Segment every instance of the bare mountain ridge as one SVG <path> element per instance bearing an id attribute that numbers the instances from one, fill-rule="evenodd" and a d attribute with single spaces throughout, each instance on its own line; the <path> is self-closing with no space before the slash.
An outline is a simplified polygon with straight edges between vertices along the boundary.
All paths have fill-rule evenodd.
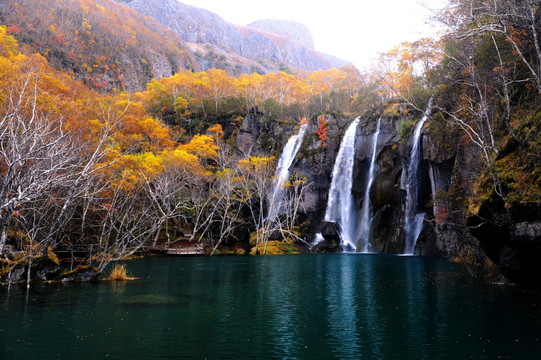
<path id="1" fill-rule="evenodd" d="M 300 23 L 292 21 L 276 20 L 264 19 L 248 24 L 248 27 L 257 29 L 272 33 L 278 34 L 289 37 L 291 40 L 296 41 L 313 50 L 315 50 L 313 38 L 309 28 Z M 317 52 L 327 60 L 332 68 L 338 68 L 345 66 L 352 65 L 352 63 L 339 58 L 335 56 Z"/>
<path id="2" fill-rule="evenodd" d="M 229 23 L 217 15 L 207 10 L 184 4 L 175 0 L 133 0 L 126 4 L 142 14 L 150 17 L 180 35 L 186 42 L 194 44 L 209 44 L 213 46 L 206 49 L 220 53 L 222 57 L 229 52 L 246 59 L 259 62 L 260 68 L 257 72 L 270 72 L 275 71 L 280 67 L 286 66 L 294 70 L 308 71 L 323 70 L 331 68 L 337 64 L 341 66 L 348 63 L 318 52 L 313 49 L 312 35 L 306 26 L 290 21 L 263 20 L 253 23 L 246 27 Z M 202 56 L 198 56 L 202 68 L 217 66 L 213 61 L 201 62 Z M 242 72 L 237 66 L 237 71 L 231 71 L 235 73 Z"/>
<path id="3" fill-rule="evenodd" d="M 262 30 L 268 32 L 286 36 L 290 38 L 291 40 L 296 41 L 313 50 L 315 49 L 313 38 L 311 33 L 308 27 L 300 23 L 292 21 L 261 19 L 263 20 L 258 20 L 247 25 L 247 27 Z"/>

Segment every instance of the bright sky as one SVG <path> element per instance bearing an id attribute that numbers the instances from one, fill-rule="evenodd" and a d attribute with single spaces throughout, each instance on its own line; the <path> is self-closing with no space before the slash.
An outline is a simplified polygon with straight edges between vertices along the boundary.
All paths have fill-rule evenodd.
<path id="1" fill-rule="evenodd" d="M 180 0 L 181 2 L 212 11 L 228 21 L 240 25 L 245 25 L 259 19 L 273 19 L 297 21 L 309 27 L 313 36 L 316 50 L 353 62 L 359 68 L 367 67 L 381 52 L 385 52 L 404 41 L 412 41 L 435 32 L 434 28 L 426 24 L 431 9 L 440 9 L 447 0 L 331 0 L 321 1 L 315 0 L 307 1 L 279 0 L 265 1 L 243 0 Z"/>

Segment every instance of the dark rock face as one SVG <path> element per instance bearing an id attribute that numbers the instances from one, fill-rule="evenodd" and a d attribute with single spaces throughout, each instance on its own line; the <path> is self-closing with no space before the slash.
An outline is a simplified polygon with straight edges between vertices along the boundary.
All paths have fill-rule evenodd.
<path id="1" fill-rule="evenodd" d="M 376 160 L 377 165 L 374 182 L 370 192 L 370 200 L 372 207 L 372 217 L 371 239 L 373 249 L 378 252 L 393 253 L 401 253 L 403 245 L 401 239 L 402 234 L 403 212 L 401 203 L 403 195 L 401 188 L 401 178 L 403 170 L 403 162 L 399 152 L 399 148 L 395 144 L 399 141 L 395 119 L 381 119 L 381 128 L 378 140 Z M 357 158 L 369 158 L 372 145 L 376 121 L 372 120 L 369 124 L 365 124 L 366 137 L 358 147 Z M 363 176 L 367 178 L 368 168 Z M 363 189 L 367 181 L 363 180 Z"/>
<path id="2" fill-rule="evenodd" d="M 520 212 L 516 209 L 509 219 L 503 221 L 496 216 L 505 212 L 502 203 L 497 202 L 488 202 L 482 205 L 477 215 L 471 216 L 468 220 L 468 225 L 472 228 L 471 232 L 478 240 L 489 258 L 496 264 L 498 268 L 509 280 L 522 286 L 541 288 L 539 280 L 541 276 L 541 233 L 541 222 L 534 220 L 522 221 Z"/>
<path id="3" fill-rule="evenodd" d="M 78 282 L 97 281 L 100 274 L 95 268 L 85 266 L 66 273 L 61 274 L 59 265 L 53 261 L 47 258 L 37 258 L 32 263 L 30 274 L 30 281 L 33 282 L 47 281 L 74 282 Z M 25 262 L 13 266 L 7 274 L 0 279 L 0 282 L 9 283 L 26 283 L 28 276 L 28 264 Z"/>
<path id="4" fill-rule="evenodd" d="M 32 269 L 32 280 L 44 281 L 49 280 L 53 280 L 58 276 L 59 272 L 59 265 L 47 258 L 39 260 Z"/>
<path id="5" fill-rule="evenodd" d="M 90 267 L 86 267 L 72 272 L 64 276 L 60 277 L 60 282 L 93 282 L 97 280 L 100 274 L 96 269 Z"/>
<path id="6" fill-rule="evenodd" d="M 284 126 L 267 118 L 261 113 L 254 109 L 253 113 L 246 116 L 235 139 L 237 148 L 245 155 L 250 155 L 263 156 L 274 155 L 278 156 L 283 146 L 287 141 L 288 137 L 293 134 L 293 126 Z"/>
<path id="7" fill-rule="evenodd" d="M 541 222 L 535 222 L 531 223 L 527 222 L 522 222 L 514 225 L 514 226 L 511 230 L 511 238 L 513 242 L 532 243 L 541 242 Z"/>
<path id="8" fill-rule="evenodd" d="M 419 185 L 418 210 L 426 214 L 424 225 L 416 243 L 415 254 L 426 256 L 444 256 L 468 263 L 481 265 L 489 271 L 500 270 L 498 281 L 506 278 L 513 282 L 529 286 L 541 286 L 538 280 L 541 276 L 541 225 L 538 208 L 527 207 L 506 209 L 502 202 L 491 200 L 479 205 L 479 209 L 473 215 L 466 200 L 475 192 L 474 184 L 483 160 L 478 148 L 471 144 L 445 144 L 445 149 L 438 148 L 439 141 L 433 130 L 429 121 L 421 133 L 421 157 L 417 181 Z M 413 139 L 401 139 L 399 130 L 402 118 L 383 119 L 381 125 L 376 151 L 376 164 L 375 177 L 369 194 L 372 213 L 370 236 L 373 251 L 384 253 L 402 253 L 404 249 L 404 214 L 406 202 L 406 186 L 407 168 Z M 290 171 L 304 175 L 310 184 L 305 194 L 301 208 L 311 234 L 321 233 L 324 240 L 311 250 L 317 252 L 338 252 L 343 250 L 340 246 L 339 229 L 336 224 L 324 221 L 333 167 L 343 136 L 352 119 L 337 119 L 329 115 L 324 115 L 328 126 L 326 146 L 314 132 L 318 129 L 319 119 L 311 118 L 303 143 Z M 376 119 L 362 119 L 357 130 L 353 188 L 352 192 L 359 213 L 364 199 L 376 124 Z M 256 117 L 246 117 L 237 141 L 240 148 L 246 143 L 249 148 L 265 151 L 260 140 L 269 131 L 277 131 L 264 126 Z M 275 136 L 285 142 L 292 130 L 283 131 L 281 135 Z M 281 149 L 282 144 L 276 143 L 275 152 Z"/>
<path id="9" fill-rule="evenodd" d="M 258 138 L 259 140 L 261 127 L 258 120 L 257 116 L 253 115 L 247 115 L 244 120 L 239 130 L 236 140 L 236 144 L 237 148 L 243 152 L 244 154 L 248 154 L 252 152 L 252 150 L 261 150 L 261 145 L 257 142 Z"/>
<path id="10" fill-rule="evenodd" d="M 337 119 L 330 115 L 324 115 L 327 123 L 327 136 L 324 147 L 322 140 L 315 133 L 319 125 L 319 121 L 317 118 L 311 119 L 305 134 L 303 144 L 291 169 L 291 171 L 299 173 L 308 179 L 309 186 L 306 191 L 301 207 L 307 216 L 310 230 L 313 234 L 320 232 L 325 214 L 332 173 L 335 159 L 337 155 L 342 137 L 345 131 L 351 122 L 351 120 Z"/>
<path id="11" fill-rule="evenodd" d="M 59 265 L 47 257 L 38 257 L 32 262 L 30 274 L 30 278 L 31 282 L 53 280 L 59 275 Z M 29 264 L 25 261 L 10 266 L 12 266 L 9 270 L 6 275 L 2 277 L 1 281 L 7 283 L 13 283 L 26 282 L 28 277 L 28 270 Z"/>

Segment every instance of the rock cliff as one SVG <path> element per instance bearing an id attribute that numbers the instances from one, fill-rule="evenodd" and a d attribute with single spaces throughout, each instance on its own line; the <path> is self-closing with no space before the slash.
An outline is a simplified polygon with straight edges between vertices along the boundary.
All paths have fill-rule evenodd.
<path id="1" fill-rule="evenodd" d="M 310 49 L 315 50 L 313 38 L 311 32 L 305 25 L 293 21 L 275 20 L 265 19 L 256 21 L 247 25 L 248 27 L 261 30 L 272 33 L 289 37 L 290 39 L 299 43 Z"/>
<path id="2" fill-rule="evenodd" d="M 415 254 L 430 256 L 438 255 L 456 259 L 467 264 L 478 264 L 495 281 L 514 282 L 529 286 L 534 285 L 541 274 L 541 266 L 538 260 L 541 255 L 541 228 L 537 206 L 516 206 L 506 210 L 501 203 L 490 198 L 471 209 L 471 200 L 476 190 L 474 185 L 480 169 L 483 165 L 481 152 L 475 145 L 461 140 L 461 136 L 452 129 L 444 129 L 435 117 L 426 123 L 420 136 L 421 156 L 418 178 L 419 193 L 418 197 L 419 211 L 426 214 L 423 230 L 420 234 L 415 249 Z M 406 180 L 410 153 L 412 146 L 412 135 L 403 129 L 405 123 L 415 124 L 419 119 L 414 116 L 405 117 L 397 116 L 381 119 L 381 129 L 378 139 L 375 177 L 370 193 L 372 212 L 370 236 L 373 252 L 401 254 L 404 250 L 405 236 Z M 323 221 L 334 162 L 345 129 L 351 120 L 325 115 L 328 126 L 327 145 L 323 145 L 315 133 L 318 123 L 315 117 L 311 120 L 302 148 L 291 170 L 301 173 L 308 178 L 310 185 L 303 204 L 312 236 L 321 231 L 325 239 L 314 251 L 340 251 L 338 236 L 334 228 Z M 366 187 L 376 120 L 371 118 L 361 120 L 357 132 L 353 187 L 352 191 L 357 208 L 360 212 Z"/>
<path id="3" fill-rule="evenodd" d="M 144 15 L 148 16 L 177 33 L 188 43 L 203 44 L 210 44 L 223 57 L 237 65 L 224 69 L 234 74 L 239 74 L 247 68 L 261 73 L 274 72 L 282 69 L 289 68 L 293 71 L 297 70 L 310 71 L 329 69 L 335 64 L 347 63 L 320 53 L 314 50 L 312 37 L 308 29 L 303 25 L 292 22 L 281 22 L 265 20 L 253 23 L 246 27 L 231 24 L 212 12 L 184 4 L 174 0 L 132 0 L 127 5 Z M 224 68 L 219 62 L 214 62 L 212 66 Z M 206 68 L 209 64 L 203 64 L 202 68 Z"/>

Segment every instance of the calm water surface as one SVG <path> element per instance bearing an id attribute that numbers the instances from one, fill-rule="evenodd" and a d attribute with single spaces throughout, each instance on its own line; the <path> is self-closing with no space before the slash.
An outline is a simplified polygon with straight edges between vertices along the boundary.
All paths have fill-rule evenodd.
<path id="1" fill-rule="evenodd" d="M 539 295 L 514 288 L 490 286 L 473 277 L 461 266 L 436 258 L 402 257 L 375 255 L 336 254 L 265 257 L 243 257 L 149 258 L 127 262 L 128 270 L 141 280 L 121 284 L 105 282 L 96 284 L 36 285 L 28 293 L 24 287 L 0 287 L 0 359 L 246 359 L 541 359 L 541 312 Z"/>

